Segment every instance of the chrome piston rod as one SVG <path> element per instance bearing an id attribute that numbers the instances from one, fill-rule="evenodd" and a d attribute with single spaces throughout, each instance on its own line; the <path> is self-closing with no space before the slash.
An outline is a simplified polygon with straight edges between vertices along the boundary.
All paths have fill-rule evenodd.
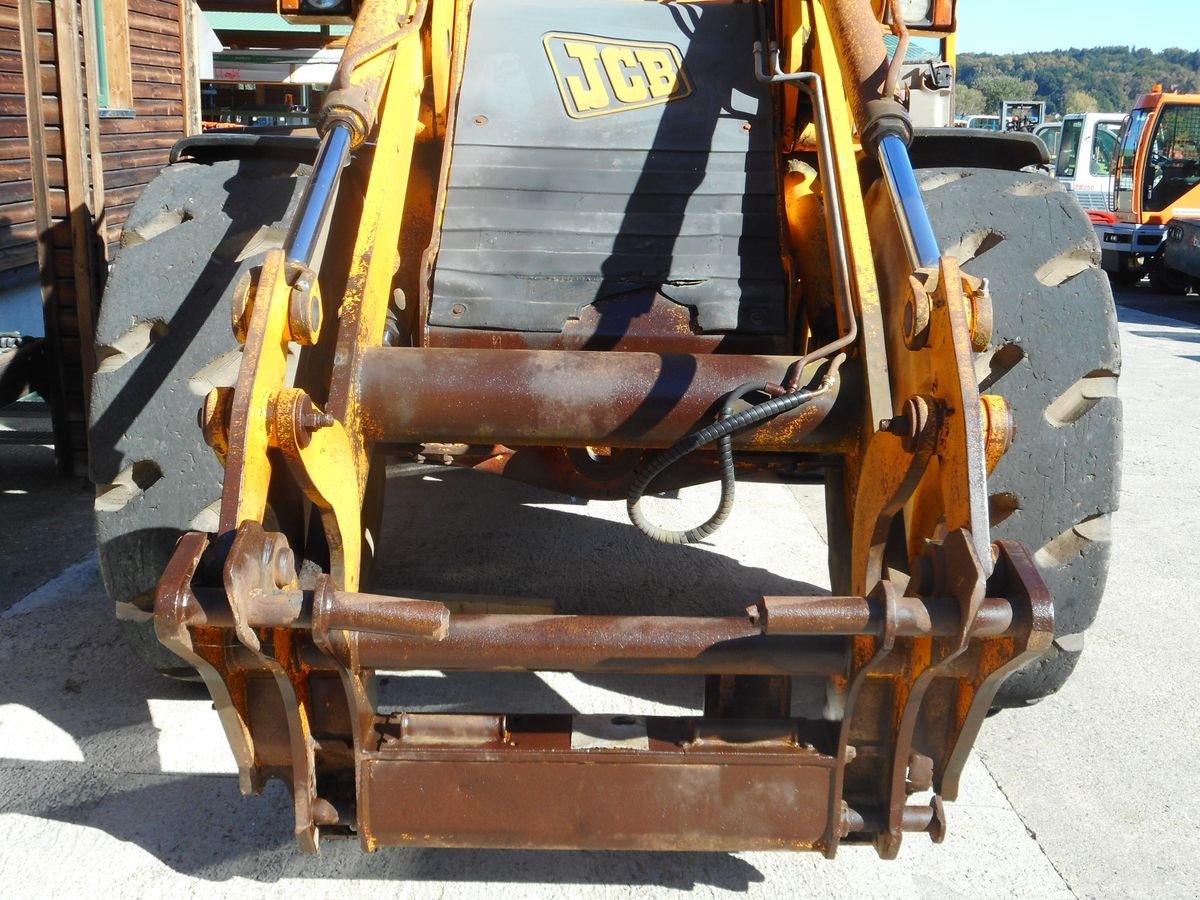
<path id="1" fill-rule="evenodd" d="M 925 207 L 905 143 L 899 136 L 890 133 L 879 140 L 878 158 L 910 263 L 913 268 L 936 267 L 941 254 L 940 249 Z"/>
<path id="2" fill-rule="evenodd" d="M 346 124 L 336 123 L 323 136 L 310 178 L 302 194 L 298 209 L 284 244 L 288 265 L 313 269 L 323 253 L 325 243 L 342 173 L 349 161 L 352 143 L 352 132 Z"/>

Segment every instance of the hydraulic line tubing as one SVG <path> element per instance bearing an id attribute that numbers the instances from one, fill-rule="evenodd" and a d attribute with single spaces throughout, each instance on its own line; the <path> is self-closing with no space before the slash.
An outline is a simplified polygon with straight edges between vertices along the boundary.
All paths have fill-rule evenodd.
<path id="1" fill-rule="evenodd" d="M 826 635 L 766 635 L 748 619 L 701 617 L 526 615 L 455 615 L 444 640 L 432 640 L 366 632 L 329 631 L 323 650 L 346 662 L 353 660 L 363 667 L 393 671 L 433 670 L 446 671 L 549 671 L 644 674 L 745 674 L 844 677 L 848 659 L 846 638 Z"/>
<path id="2" fill-rule="evenodd" d="M 889 7 L 891 12 L 893 33 L 898 39 L 889 68 L 883 92 L 883 96 L 887 98 L 895 98 L 901 70 L 906 60 L 910 41 L 910 35 L 903 16 L 900 0 L 889 0 Z"/>
<path id="3" fill-rule="evenodd" d="M 691 434 L 638 469 L 626 501 L 630 521 L 647 536 L 663 543 L 678 544 L 700 541 L 717 530 L 732 511 L 735 484 L 730 434 L 800 406 L 830 387 L 842 358 L 836 360 L 822 386 L 813 392 L 798 391 L 799 378 L 808 364 L 850 346 L 857 338 L 857 322 L 850 299 L 851 284 L 839 189 L 833 160 L 821 76 L 811 72 L 781 72 L 776 46 L 770 45 L 771 69 L 765 67 L 764 42 L 767 38 L 762 5 L 758 6 L 760 37 L 754 44 L 755 74 L 759 82 L 790 83 L 805 90 L 812 102 L 822 170 L 827 173 L 827 224 L 837 277 L 837 297 L 847 324 L 846 333 L 800 359 L 790 371 L 782 389 L 786 392 L 736 416 L 731 415 L 731 404 L 758 391 L 771 393 L 775 386 L 748 384 L 727 396 L 719 421 Z M 913 268 L 937 266 L 940 252 L 901 133 L 911 136 L 906 114 L 898 104 L 873 102 L 863 104 L 859 121 L 870 121 L 873 141 L 909 260 Z M 641 498 L 655 477 L 674 463 L 713 440 L 718 441 L 718 457 L 721 467 L 721 498 L 715 512 L 703 524 L 685 531 L 665 530 L 649 523 L 639 509 Z M 841 25 L 855 20 L 851 15 Z"/>
<path id="4" fill-rule="evenodd" d="M 760 35 L 753 48 L 755 76 L 760 82 L 791 84 L 805 91 L 812 103 L 819 150 L 818 159 L 825 174 L 826 222 L 836 274 L 836 293 L 846 331 L 831 342 L 807 354 L 792 365 L 782 384 L 746 384 L 727 396 L 718 422 L 694 432 L 642 466 L 636 474 L 627 498 L 627 509 L 631 522 L 649 538 L 667 544 L 681 544 L 701 541 L 716 531 L 732 512 L 735 489 L 735 476 L 730 436 L 737 431 L 759 424 L 804 405 L 832 387 L 844 356 L 836 358 L 821 386 L 812 392 L 798 390 L 804 371 L 811 362 L 828 357 L 853 344 L 858 335 L 857 320 L 851 300 L 852 293 L 850 269 L 842 210 L 842 199 L 834 162 L 822 81 L 815 72 L 781 72 L 776 47 L 770 46 L 771 69 L 765 67 L 764 41 L 767 37 L 762 4 L 757 9 Z M 638 506 L 653 479 L 682 458 L 713 441 L 717 441 L 721 478 L 721 496 L 717 509 L 703 524 L 684 531 L 664 529 L 649 523 Z M 772 398 L 742 413 L 732 416 L 732 404 L 756 392 L 771 394 Z"/>
<path id="5" fill-rule="evenodd" d="M 735 432 L 761 423 L 806 404 L 831 389 L 836 382 L 838 370 L 845 357 L 839 354 L 834 360 L 820 385 L 812 391 L 796 391 L 779 394 L 738 414 L 732 414 L 733 403 L 756 392 L 771 393 L 771 385 L 750 384 L 740 387 L 727 397 L 718 421 L 693 433 L 640 467 L 636 473 L 627 498 L 627 511 L 631 521 L 646 536 L 661 543 L 681 544 L 698 542 L 715 532 L 731 513 L 734 499 L 735 483 L 731 436 Z M 713 441 L 718 442 L 718 460 L 721 467 L 721 497 L 716 511 L 701 525 L 685 531 L 676 531 L 653 526 L 644 516 L 639 508 L 640 501 L 654 478 L 684 457 Z"/>
<path id="6" fill-rule="evenodd" d="M 857 319 L 852 301 L 852 282 L 843 215 L 843 202 L 834 159 L 822 78 L 815 72 L 782 73 L 778 60 L 778 50 L 772 46 L 770 70 L 766 68 L 763 42 L 760 38 L 753 48 L 756 80 L 768 83 L 790 84 L 802 90 L 809 96 L 814 112 L 814 122 L 818 139 L 818 160 L 823 172 L 826 197 L 825 210 L 827 231 L 836 274 L 835 291 L 842 321 L 846 323 L 846 331 L 832 342 L 809 353 L 792 366 L 783 385 L 789 390 L 796 390 L 806 366 L 813 361 L 830 356 L 854 343 L 858 335 Z M 760 30 L 765 30 L 765 23 L 761 23 L 762 9 L 760 5 Z"/>

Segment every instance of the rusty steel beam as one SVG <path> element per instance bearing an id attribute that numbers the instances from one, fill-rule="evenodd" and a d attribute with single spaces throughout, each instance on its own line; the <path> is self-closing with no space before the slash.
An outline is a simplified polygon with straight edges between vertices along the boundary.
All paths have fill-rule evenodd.
<path id="1" fill-rule="evenodd" d="M 359 812 L 359 834 L 364 846 L 421 846 L 502 848 L 726 851 L 744 849 L 807 849 L 820 847 L 831 826 L 840 831 L 847 818 L 839 802 L 831 805 L 829 786 L 838 762 L 826 752 L 829 731 L 818 722 L 809 732 L 798 732 L 794 722 L 746 722 L 750 727 L 724 740 L 723 723 L 702 720 L 616 717 L 617 732 L 634 740 L 628 743 L 596 741 L 590 716 L 508 716 L 492 740 L 473 746 L 459 742 L 434 746 L 384 726 L 381 749 L 364 755 L 361 772 L 371 794 L 388 799 Z M 594 739 L 580 747 L 581 719 L 583 736 Z"/>
<path id="2" fill-rule="evenodd" d="M 804 596 L 800 597 L 766 597 L 749 610 L 752 619 L 760 622 L 765 634 L 850 635 L 882 635 L 885 625 L 885 611 L 881 602 L 875 597 Z M 896 636 L 905 637 L 931 636 L 942 637 L 957 634 L 961 628 L 961 617 L 958 602 L 951 598 L 900 597 L 895 604 L 896 620 L 894 626 Z M 985 598 L 968 632 L 972 638 L 1012 636 L 1018 629 L 1011 602 L 1003 598 Z"/>
<path id="3" fill-rule="evenodd" d="M 313 636 L 319 651 L 304 655 L 306 664 L 313 668 L 328 666 L 331 658 L 347 668 L 353 663 L 365 670 L 407 671 L 428 670 L 483 672 L 511 671 L 665 675 L 749 675 L 845 678 L 852 643 L 846 633 L 764 634 L 745 619 L 688 617 L 532 615 L 452 615 L 446 639 L 438 641 L 366 631 L 333 631 Z M 948 667 L 947 671 L 962 675 L 970 664 Z M 895 666 L 883 667 L 891 675 Z"/>
<path id="4" fill-rule="evenodd" d="M 327 655 L 346 664 L 352 658 L 365 668 L 394 670 L 551 671 L 675 674 L 736 674 L 838 676 L 845 672 L 847 643 L 836 638 L 883 634 L 888 613 L 880 597 L 767 597 L 748 609 L 746 617 L 613 616 L 534 614 L 452 614 L 444 604 L 431 600 L 337 591 L 322 577 L 315 591 L 281 590 L 269 595 L 255 593 L 245 598 L 249 624 L 257 628 L 311 628 L 315 642 Z M 958 603 L 952 598 L 901 597 L 894 603 L 894 633 L 904 637 L 948 637 L 962 631 Z M 1012 636 L 1020 630 L 1010 602 L 1002 597 L 985 599 L 969 631 L 972 638 Z M 233 614 L 220 591 L 198 590 L 193 626 L 233 627 Z M 316 669 L 329 664 L 314 655 L 309 662 Z"/>
<path id="5" fill-rule="evenodd" d="M 768 596 L 747 609 L 747 617 L 612 616 L 511 613 L 452 615 L 449 608 L 439 601 L 421 598 L 338 591 L 323 577 L 314 591 L 286 590 L 248 597 L 248 623 L 257 628 L 312 628 L 318 633 L 342 631 L 444 641 L 451 631 L 495 634 L 485 642 L 504 642 L 503 634 L 519 643 L 533 643 L 537 638 L 514 638 L 522 628 L 545 629 L 549 619 L 560 619 L 565 625 L 556 634 L 568 636 L 569 642 L 589 642 L 625 635 L 613 646 L 628 647 L 635 638 L 648 646 L 672 646 L 678 634 L 689 634 L 692 642 L 746 639 L 760 634 L 778 636 L 831 636 L 882 635 L 886 622 L 886 608 L 878 597 L 802 596 Z M 951 597 L 903 597 L 896 599 L 894 633 L 901 637 L 947 637 L 961 632 L 959 603 Z M 968 632 L 972 638 L 1013 636 L 1019 629 L 1010 600 L 996 597 L 984 599 Z M 195 589 L 200 608 L 190 624 L 232 628 L 234 620 L 221 590 Z M 482 608 L 504 600 L 484 595 L 464 598 Z"/>
<path id="6" fill-rule="evenodd" d="M 595 446 L 665 448 L 713 419 L 724 396 L 745 383 L 781 383 L 795 358 L 779 356 L 591 352 L 410 348 L 382 348 L 365 351 L 359 381 L 364 433 L 369 441 L 392 443 L 430 442 L 577 447 Z M 734 436 L 735 447 L 765 451 L 843 452 L 856 440 L 845 415 L 835 424 L 825 420 L 849 378 L 798 409 Z M 815 366 L 803 381 L 811 381 Z"/>
<path id="7" fill-rule="evenodd" d="M 837 677 L 847 670 L 847 642 L 839 637 L 785 636 L 764 635 L 746 618 L 637 616 L 506 615 L 452 615 L 445 639 L 434 641 L 381 633 L 314 629 L 314 640 L 326 653 L 344 663 L 354 659 L 364 668 L 388 670 L 499 671 L 565 671 L 594 673 L 803 675 Z"/>

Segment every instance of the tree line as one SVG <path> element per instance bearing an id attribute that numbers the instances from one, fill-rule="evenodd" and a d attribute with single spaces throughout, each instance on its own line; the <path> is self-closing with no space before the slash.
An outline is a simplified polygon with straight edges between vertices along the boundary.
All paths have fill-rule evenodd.
<path id="1" fill-rule="evenodd" d="M 1126 112 L 1138 94 L 1149 92 L 1156 83 L 1183 92 L 1200 92 L 1200 52 L 1173 48 L 1156 53 L 1144 48 L 1116 46 L 1014 54 L 981 54 L 959 53 L 954 107 L 958 115 L 998 114 L 1001 100 L 1045 100 L 1048 114 L 1095 111 L 1108 112 Z"/>

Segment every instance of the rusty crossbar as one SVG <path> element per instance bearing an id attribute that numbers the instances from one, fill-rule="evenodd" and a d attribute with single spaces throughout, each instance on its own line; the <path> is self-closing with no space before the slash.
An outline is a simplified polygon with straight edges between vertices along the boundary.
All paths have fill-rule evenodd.
<path id="1" fill-rule="evenodd" d="M 290 590 L 248 598 L 249 624 L 257 628 L 311 628 L 317 646 L 347 665 L 352 658 L 365 669 L 473 671 L 556 671 L 676 674 L 730 674 L 844 676 L 847 670 L 847 637 L 882 634 L 888 625 L 886 605 L 877 597 L 768 597 L 739 617 L 633 616 L 509 614 L 454 614 L 442 603 L 428 600 L 336 591 L 324 576 L 314 591 Z M 960 608 L 953 598 L 902 597 L 895 604 L 893 626 L 898 637 L 949 636 L 960 632 Z M 1009 600 L 990 597 L 983 602 L 969 631 L 972 637 L 1010 637 L 1021 632 Z M 190 627 L 234 627 L 233 615 L 221 591 L 195 589 L 196 604 L 189 621 Z M 319 655 L 313 653 L 309 663 L 320 667 Z M 485 605 L 493 601 L 482 596 L 474 602 Z"/>
<path id="2" fill-rule="evenodd" d="M 592 648 L 619 647 L 629 655 L 649 659 L 660 653 L 683 654 L 689 650 L 708 649 L 723 642 L 749 640 L 762 636 L 881 636 L 887 624 L 885 604 L 877 597 L 799 596 L 765 597 L 742 617 L 503 614 L 452 614 L 444 603 L 434 600 L 336 590 L 327 577 L 320 577 L 314 590 L 280 590 L 251 598 L 250 624 L 255 627 L 311 628 L 323 635 L 335 630 L 407 638 L 425 638 L 448 646 L 457 641 L 497 647 L 506 656 L 524 647 L 548 646 L 565 654 L 584 653 L 570 662 L 585 665 Z M 959 602 L 949 597 L 926 598 L 905 596 L 895 601 L 895 633 L 902 637 L 956 635 L 961 627 Z M 984 599 L 969 630 L 971 637 L 1012 636 L 1018 628 L 1010 600 L 996 597 Z M 223 593 L 214 590 L 195 589 L 199 605 L 192 624 L 231 628 L 233 624 Z M 528 663 L 519 668 L 559 671 L 558 664 Z M 471 601 L 481 606 L 505 601 L 480 595 Z M 443 658 L 449 663 L 456 653 L 450 649 Z"/>
<path id="3" fill-rule="evenodd" d="M 362 408 L 371 410 L 364 423 L 367 439 L 390 443 L 448 442 L 582 447 L 599 445 L 645 449 L 668 447 L 712 419 L 721 398 L 743 383 L 781 383 L 796 358 L 779 356 L 629 352 L 615 353 L 538 350 L 492 350 L 453 348 L 378 348 L 365 351 L 360 374 Z M 842 380 L 831 390 L 795 410 L 735 436 L 734 443 L 761 451 L 837 452 L 853 440 L 853 422 L 823 425 L 839 396 Z M 813 380 L 817 365 L 805 372 L 805 381 Z"/>

